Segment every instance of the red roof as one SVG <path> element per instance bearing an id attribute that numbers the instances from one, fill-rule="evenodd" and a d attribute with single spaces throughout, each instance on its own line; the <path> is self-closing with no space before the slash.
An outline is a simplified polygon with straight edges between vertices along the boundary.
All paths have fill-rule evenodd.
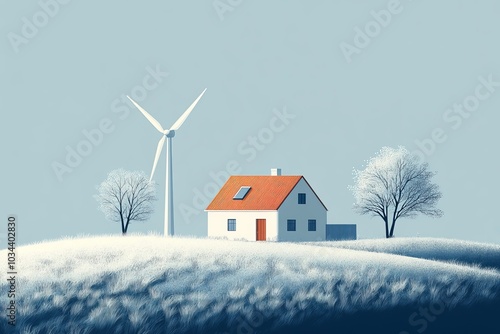
<path id="1" fill-rule="evenodd" d="M 231 176 L 207 208 L 206 211 L 225 211 L 230 210 L 259 211 L 268 210 L 273 211 L 278 210 L 288 196 L 303 177 L 304 176 Z M 233 198 L 242 186 L 249 186 L 251 189 L 243 200 L 234 200 Z"/>

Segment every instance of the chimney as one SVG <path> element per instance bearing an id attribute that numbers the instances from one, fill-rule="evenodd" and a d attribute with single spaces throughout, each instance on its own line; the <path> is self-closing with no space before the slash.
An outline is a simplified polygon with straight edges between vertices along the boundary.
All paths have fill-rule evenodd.
<path id="1" fill-rule="evenodd" d="M 271 170 L 271 176 L 281 176 L 282 174 L 282 170 L 279 168 L 274 168 L 272 169 Z"/>

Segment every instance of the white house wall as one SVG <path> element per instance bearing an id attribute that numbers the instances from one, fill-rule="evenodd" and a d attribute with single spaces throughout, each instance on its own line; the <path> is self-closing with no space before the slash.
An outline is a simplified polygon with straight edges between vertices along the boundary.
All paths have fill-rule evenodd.
<path id="1" fill-rule="evenodd" d="M 316 196 L 305 180 L 302 178 L 281 206 L 278 212 L 279 218 L 278 241 L 325 241 L 326 235 L 327 211 Z M 296 231 L 287 231 L 287 219 L 292 219 L 296 220 Z M 316 231 L 308 231 L 308 219 L 316 219 Z M 306 204 L 298 204 L 298 193 L 306 193 Z"/>
<path id="2" fill-rule="evenodd" d="M 241 240 L 256 241 L 256 223 L 257 219 L 266 219 L 266 239 L 269 241 L 277 241 L 278 235 L 278 215 L 277 211 L 208 211 L 208 236 L 211 237 L 226 238 L 230 240 Z M 227 231 L 227 223 L 228 219 L 236 219 L 236 231 Z"/>

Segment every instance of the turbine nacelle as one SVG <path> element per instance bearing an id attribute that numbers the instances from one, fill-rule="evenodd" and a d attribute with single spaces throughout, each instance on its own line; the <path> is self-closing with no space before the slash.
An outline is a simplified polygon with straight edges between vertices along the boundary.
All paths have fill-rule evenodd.
<path id="1" fill-rule="evenodd" d="M 163 130 L 163 134 L 168 138 L 172 138 L 175 137 L 175 130 L 166 130 L 164 132 Z"/>

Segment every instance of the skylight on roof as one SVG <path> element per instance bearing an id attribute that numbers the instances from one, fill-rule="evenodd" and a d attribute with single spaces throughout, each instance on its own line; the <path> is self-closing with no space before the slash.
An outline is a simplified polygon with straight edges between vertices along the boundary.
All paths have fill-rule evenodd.
<path id="1" fill-rule="evenodd" d="M 240 189 L 233 198 L 233 200 L 243 200 L 247 195 L 251 188 L 250 186 L 242 186 Z"/>

